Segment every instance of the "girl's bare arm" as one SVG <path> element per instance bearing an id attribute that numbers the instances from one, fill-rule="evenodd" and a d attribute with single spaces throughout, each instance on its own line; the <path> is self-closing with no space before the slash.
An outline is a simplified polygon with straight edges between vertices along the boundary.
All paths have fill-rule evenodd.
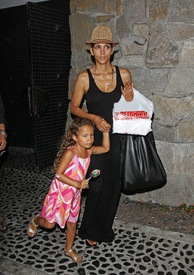
<path id="1" fill-rule="evenodd" d="M 62 182 L 68 185 L 76 188 L 80 188 L 84 189 L 87 188 L 88 184 L 88 180 L 84 180 L 86 179 L 79 181 L 75 180 L 65 175 L 64 173 L 66 170 L 69 164 L 73 158 L 74 155 L 72 151 L 71 150 L 67 150 L 62 157 L 58 167 L 56 171 L 56 178 L 57 178 Z"/>
<path id="2" fill-rule="evenodd" d="M 91 151 L 92 154 L 99 154 L 108 152 L 110 149 L 110 143 L 109 132 L 104 132 L 102 133 L 103 135 L 102 145 L 100 146 L 92 146 Z"/>

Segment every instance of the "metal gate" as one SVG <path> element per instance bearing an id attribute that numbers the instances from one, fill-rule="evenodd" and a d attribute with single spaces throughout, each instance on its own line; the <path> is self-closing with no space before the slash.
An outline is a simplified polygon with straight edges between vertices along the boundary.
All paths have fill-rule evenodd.
<path id="1" fill-rule="evenodd" d="M 1 92 L 3 100 L 5 99 L 5 107 L 8 118 L 9 132 L 11 146 L 26 147 L 33 147 L 35 156 L 36 167 L 46 167 L 53 163 L 58 147 L 60 139 L 64 132 L 67 118 L 68 100 L 68 82 L 70 66 L 71 51 L 69 23 L 69 14 L 68 9 L 60 10 L 37 3 L 32 3 L 28 2 L 25 8 L 26 15 L 26 22 L 24 22 L 24 26 L 26 36 L 24 40 L 25 42 L 25 47 L 23 59 L 20 54 L 20 60 L 17 60 L 17 56 L 12 56 L 12 64 L 14 57 L 17 62 L 14 69 L 15 79 L 20 79 L 22 84 L 22 77 L 21 72 L 27 74 L 26 78 L 25 85 L 21 84 L 17 85 L 17 90 L 19 105 L 13 108 L 18 108 L 18 112 L 14 114 L 10 104 L 9 86 L 7 88 L 5 83 Z M 18 125 L 17 118 L 19 115 L 21 121 L 25 120 L 28 122 Z M 18 44 L 17 51 L 23 49 Z M 22 137 L 22 126 L 25 134 Z M 20 116 L 20 110 L 23 110 L 23 114 Z M 14 95 L 17 92 L 11 89 Z M 28 62 L 25 60 L 28 54 Z M 14 131 L 18 134 L 13 136 Z M 17 29 L 18 33 L 21 30 Z M 28 49 L 26 51 L 26 44 Z M 19 131 L 17 127 L 20 127 Z"/>
<path id="2" fill-rule="evenodd" d="M 29 87 L 30 108 L 32 116 L 34 120 L 34 125 L 35 153 L 37 165 L 40 166 L 48 164 L 55 157 L 58 145 L 59 138 L 64 134 L 67 116 L 68 100 L 68 81 L 70 66 L 70 59 L 71 55 L 70 46 L 70 36 L 69 25 L 65 21 L 64 13 L 47 7 L 31 3 L 27 4 L 28 15 L 29 37 L 31 68 L 31 87 Z"/>

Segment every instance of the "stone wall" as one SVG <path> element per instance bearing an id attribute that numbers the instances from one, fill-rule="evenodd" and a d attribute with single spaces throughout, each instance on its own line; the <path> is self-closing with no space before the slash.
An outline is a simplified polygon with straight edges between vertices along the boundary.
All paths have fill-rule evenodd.
<path id="1" fill-rule="evenodd" d="M 131 71 L 134 87 L 139 90 L 146 96 L 152 100 L 154 104 L 155 112 L 153 127 L 157 148 L 166 170 L 168 178 L 166 186 L 161 189 L 147 193 L 132 195 L 131 199 L 147 201 L 150 200 L 163 204 L 175 206 L 183 202 L 190 204 L 194 204 L 194 96 L 194 0 L 97 0 L 70 0 L 71 12 L 70 21 L 72 52 L 71 69 L 69 85 L 69 97 L 71 98 L 74 81 L 78 73 L 90 66 L 92 62 L 85 43 L 90 37 L 91 31 L 95 26 L 104 24 L 110 26 L 113 32 L 114 38 L 119 41 L 119 46 L 115 47 L 115 52 L 113 64 L 127 68 Z"/>

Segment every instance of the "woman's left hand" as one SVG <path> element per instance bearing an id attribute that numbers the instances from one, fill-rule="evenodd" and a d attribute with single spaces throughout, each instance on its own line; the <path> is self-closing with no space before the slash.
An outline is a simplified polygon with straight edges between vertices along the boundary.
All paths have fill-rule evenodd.
<path id="1" fill-rule="evenodd" d="M 121 87 L 121 91 L 123 95 L 124 96 L 126 101 L 132 101 L 133 99 L 133 89 L 132 84 L 128 81 L 126 81 L 124 87 Z"/>

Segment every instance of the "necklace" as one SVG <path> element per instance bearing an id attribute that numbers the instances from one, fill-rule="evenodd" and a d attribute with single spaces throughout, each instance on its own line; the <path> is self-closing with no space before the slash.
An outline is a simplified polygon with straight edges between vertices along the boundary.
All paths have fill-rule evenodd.
<path id="1" fill-rule="evenodd" d="M 111 82 L 109 83 L 105 83 L 106 87 L 107 90 L 107 87 L 111 86 L 113 82 L 113 78 L 114 70 L 112 65 L 112 75 Z M 96 71 L 96 67 L 95 65 L 93 80 L 94 79 L 95 82 Z"/>

